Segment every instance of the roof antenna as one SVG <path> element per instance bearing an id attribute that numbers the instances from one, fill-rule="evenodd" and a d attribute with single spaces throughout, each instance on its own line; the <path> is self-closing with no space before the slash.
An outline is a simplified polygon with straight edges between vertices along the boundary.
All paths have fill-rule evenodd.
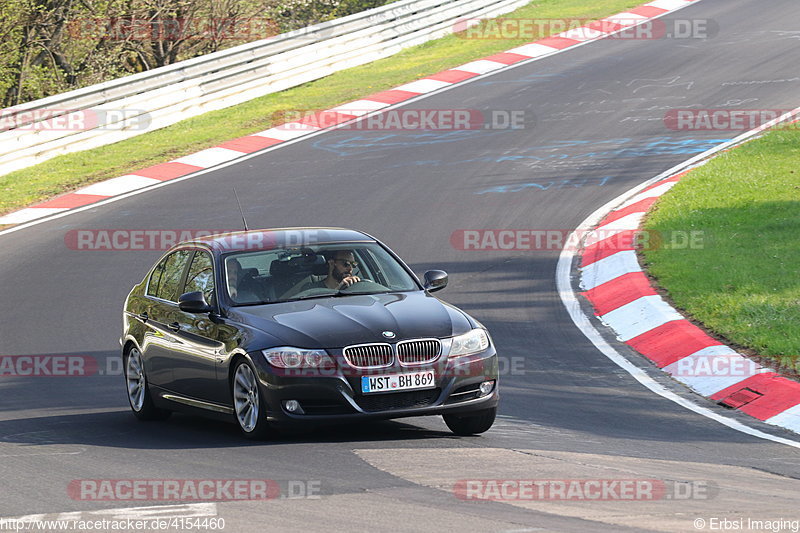
<path id="1" fill-rule="evenodd" d="M 249 230 L 241 204 L 237 193 L 234 186 L 233 190 L 234 194 L 235 195 L 242 219 L 244 227 L 244 231 L 249 231 Z"/>

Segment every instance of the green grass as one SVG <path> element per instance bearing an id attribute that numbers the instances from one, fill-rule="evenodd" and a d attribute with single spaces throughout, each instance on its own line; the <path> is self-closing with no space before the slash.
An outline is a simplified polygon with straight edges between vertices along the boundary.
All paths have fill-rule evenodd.
<path id="1" fill-rule="evenodd" d="M 703 245 L 692 247 L 665 247 L 644 252 L 648 269 L 676 305 L 714 332 L 742 347 L 747 348 L 785 368 L 800 370 L 800 233 L 800 129 L 779 129 L 716 158 L 706 165 L 689 173 L 682 181 L 660 200 L 646 222 L 646 229 L 662 232 L 667 243 L 672 232 L 700 231 L 704 238 Z"/>
<path id="2" fill-rule="evenodd" d="M 377 91 L 383 90 L 495 53 L 526 43 L 539 37 L 518 39 L 467 39 L 452 35 L 405 50 L 387 59 L 339 72 L 325 78 L 239 105 L 186 120 L 169 127 L 108 146 L 58 157 L 37 165 L 0 177 L 0 215 L 92 183 L 126 174 L 144 167 L 168 161 L 218 144 L 228 140 L 267 129 L 273 125 L 272 116 L 282 110 L 326 109 Z M 544 19 L 595 19 L 614 14 L 640 4 L 643 0 L 537 0 L 504 17 Z"/>

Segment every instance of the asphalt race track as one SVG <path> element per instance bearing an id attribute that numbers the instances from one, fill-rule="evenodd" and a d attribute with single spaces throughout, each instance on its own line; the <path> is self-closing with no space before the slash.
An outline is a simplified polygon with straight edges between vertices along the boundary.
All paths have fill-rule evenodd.
<path id="1" fill-rule="evenodd" d="M 484 229 L 571 230 L 600 205 L 674 165 L 741 133 L 736 131 L 675 131 L 665 127 L 664 114 L 675 108 L 791 109 L 797 107 L 800 84 L 800 4 L 795 0 L 703 0 L 667 18 L 712 19 L 720 31 L 708 39 L 605 40 L 490 75 L 407 104 L 403 108 L 525 111 L 525 128 L 463 131 L 330 131 L 194 178 L 0 236 L 4 259 L 0 263 L 0 355 L 68 354 L 95 357 L 102 373 L 80 377 L 1 377 L 0 387 L 0 517 L 76 512 L 109 517 L 121 513 L 100 511 L 175 502 L 86 501 L 69 496 L 70 481 L 84 479 L 268 479 L 314 492 L 319 498 L 285 498 L 269 501 L 225 502 L 174 510 L 225 517 L 227 531 L 299 530 L 398 531 L 462 530 L 467 531 L 693 531 L 709 529 L 715 519 L 799 520 L 800 449 L 739 433 L 654 395 L 598 352 L 573 325 L 554 287 L 559 250 L 461 250 L 450 241 L 454 231 Z M 440 297 L 473 314 L 490 329 L 503 361 L 501 416 L 493 429 L 479 438 L 455 438 L 439 418 L 410 419 L 284 435 L 260 444 L 243 440 L 236 426 L 177 414 L 166 422 L 138 423 L 129 412 L 119 361 L 122 300 L 162 251 L 89 251 L 68 249 L 64 235 L 75 229 L 241 229 L 232 187 L 237 187 L 250 227 L 343 226 L 370 232 L 394 249 L 418 273 L 437 267 L 450 273 L 450 284 Z M 460 479 L 658 479 L 700 487 L 683 500 L 673 494 L 660 500 L 463 502 L 450 489 Z M 657 380 L 700 404 L 766 432 L 793 439 L 793 435 L 714 405 L 653 372 Z"/>

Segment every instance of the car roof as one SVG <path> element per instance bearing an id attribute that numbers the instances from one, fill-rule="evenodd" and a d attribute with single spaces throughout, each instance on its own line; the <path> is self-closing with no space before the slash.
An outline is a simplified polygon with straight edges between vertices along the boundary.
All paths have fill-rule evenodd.
<path id="1" fill-rule="evenodd" d="M 306 246 L 310 245 L 355 242 L 376 242 L 374 238 L 364 233 L 344 228 L 328 227 L 292 227 L 290 228 L 276 228 L 252 230 L 217 234 L 194 239 L 180 243 L 176 246 L 199 245 L 207 247 L 219 253 L 288 247 Z"/>

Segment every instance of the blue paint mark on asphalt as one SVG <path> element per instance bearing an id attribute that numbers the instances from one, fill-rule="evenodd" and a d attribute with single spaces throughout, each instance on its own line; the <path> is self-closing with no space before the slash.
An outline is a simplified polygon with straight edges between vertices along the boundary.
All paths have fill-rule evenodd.
<path id="1" fill-rule="evenodd" d="M 604 144 L 621 145 L 629 143 L 631 139 L 618 139 L 602 141 L 561 141 L 547 146 L 533 147 L 521 150 L 519 154 L 498 156 L 483 156 L 476 158 L 462 160 L 458 163 L 481 162 L 496 162 L 533 160 L 538 161 L 558 160 L 627 158 L 648 157 L 660 155 L 676 155 L 701 153 L 730 139 L 674 139 L 667 137 L 660 137 L 645 143 L 630 147 L 623 147 L 607 150 L 572 153 L 551 153 L 543 155 L 528 155 L 527 152 L 540 151 L 554 151 L 561 148 L 570 147 L 592 146 Z"/>
<path id="2" fill-rule="evenodd" d="M 501 134 L 514 130 L 456 130 L 445 132 L 405 133 L 390 133 L 378 136 L 370 135 L 356 135 L 342 139 L 329 140 L 325 135 L 313 143 L 313 147 L 333 152 L 341 156 L 355 155 L 376 150 L 397 147 L 408 147 L 430 145 L 456 142 L 474 137 Z"/>
<path id="3" fill-rule="evenodd" d="M 593 160 L 650 157 L 662 155 L 681 155 L 701 153 L 730 140 L 729 138 L 715 139 L 686 139 L 667 137 L 656 137 L 637 141 L 627 138 L 599 140 L 559 140 L 549 144 L 520 149 L 514 154 L 505 153 L 501 155 L 491 154 L 456 161 L 442 160 L 411 161 L 390 167 L 421 166 L 448 166 L 474 162 L 491 163 L 516 162 L 547 162 Z M 585 148 L 587 151 L 563 151 L 568 148 Z"/>
<path id="4" fill-rule="evenodd" d="M 536 183 L 532 182 L 526 183 L 506 185 L 494 186 L 474 192 L 477 194 L 517 192 L 527 189 L 532 189 L 545 191 L 551 189 L 562 189 L 566 187 L 579 188 L 589 185 L 602 186 L 606 184 L 613 176 L 603 176 L 605 177 L 554 180 L 544 183 Z"/>
<path id="5" fill-rule="evenodd" d="M 690 139 L 661 136 L 644 139 L 621 138 L 597 140 L 558 140 L 548 144 L 518 149 L 512 155 L 504 150 L 502 155 L 489 154 L 467 159 L 414 161 L 394 166 L 423 165 L 461 165 L 465 163 L 478 162 L 496 163 L 534 161 L 538 162 L 567 160 L 629 158 L 650 157 L 662 155 L 680 155 L 701 153 L 731 139 L 728 138 L 714 139 Z M 316 148 L 332 152 L 340 156 L 347 156 L 373 152 L 384 149 L 426 146 L 485 138 L 490 135 L 519 134 L 518 130 L 483 130 L 459 130 L 443 132 L 367 134 L 358 134 L 343 138 L 332 136 L 322 136 L 312 144 Z"/>

